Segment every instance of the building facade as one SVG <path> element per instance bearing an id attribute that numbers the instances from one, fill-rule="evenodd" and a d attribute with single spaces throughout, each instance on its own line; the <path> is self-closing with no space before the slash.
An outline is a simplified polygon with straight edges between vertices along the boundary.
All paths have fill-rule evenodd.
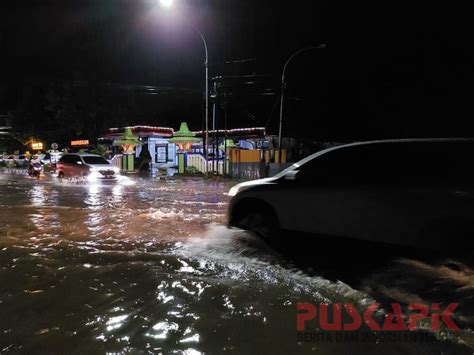
<path id="1" fill-rule="evenodd" d="M 152 173 L 162 169 L 171 169 L 177 167 L 177 145 L 168 141 L 174 136 L 174 132 L 173 128 L 149 126 L 132 126 L 131 129 L 133 133 L 144 144 L 135 148 L 135 158 L 138 164 L 136 167 L 140 170 L 144 170 L 144 164 L 148 164 L 148 168 Z M 125 128 L 111 128 L 105 136 L 99 139 L 100 143 L 110 145 L 123 134 Z"/>

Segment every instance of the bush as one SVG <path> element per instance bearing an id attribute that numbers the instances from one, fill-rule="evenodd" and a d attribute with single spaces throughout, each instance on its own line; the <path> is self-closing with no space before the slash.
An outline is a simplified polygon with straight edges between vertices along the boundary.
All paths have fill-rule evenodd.
<path id="1" fill-rule="evenodd" d="M 193 175 L 198 175 L 202 174 L 197 168 L 190 166 L 192 167 L 187 167 L 185 171 L 186 174 Z"/>
<path id="2" fill-rule="evenodd" d="M 107 157 L 109 156 L 111 152 L 108 148 L 107 146 L 99 144 L 100 145 L 95 146 L 90 152 L 90 153 L 98 155 L 105 157 Z"/>

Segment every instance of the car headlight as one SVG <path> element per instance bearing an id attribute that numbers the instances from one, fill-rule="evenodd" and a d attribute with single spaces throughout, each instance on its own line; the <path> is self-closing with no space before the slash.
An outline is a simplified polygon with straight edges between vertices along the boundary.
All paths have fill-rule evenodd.
<path id="1" fill-rule="evenodd" d="M 232 197 L 236 196 L 239 192 L 239 190 L 240 190 L 238 186 L 235 186 L 231 188 L 228 193 L 228 196 Z"/>
<path id="2" fill-rule="evenodd" d="M 87 176 L 87 181 L 90 183 L 95 183 L 98 179 L 97 175 L 95 174 L 97 173 L 92 173 Z"/>

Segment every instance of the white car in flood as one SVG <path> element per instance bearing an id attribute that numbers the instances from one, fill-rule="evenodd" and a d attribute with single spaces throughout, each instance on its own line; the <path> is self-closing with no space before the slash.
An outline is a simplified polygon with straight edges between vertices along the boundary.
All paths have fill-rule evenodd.
<path id="1" fill-rule="evenodd" d="M 99 180 L 115 180 L 119 175 L 120 169 L 114 166 L 104 158 L 98 155 L 88 154 L 67 154 L 62 156 L 57 165 L 56 169 L 59 178 L 70 177 L 85 177 L 92 182 Z"/>
<path id="2" fill-rule="evenodd" d="M 229 225 L 253 230 L 270 239 L 282 230 L 309 233 L 314 236 L 339 237 L 401 245 L 441 249 L 467 243 L 474 235 L 474 175 L 472 167 L 474 148 L 474 139 L 411 139 L 364 142 L 345 145 L 318 152 L 295 164 L 275 177 L 238 184 L 230 190 Z"/>

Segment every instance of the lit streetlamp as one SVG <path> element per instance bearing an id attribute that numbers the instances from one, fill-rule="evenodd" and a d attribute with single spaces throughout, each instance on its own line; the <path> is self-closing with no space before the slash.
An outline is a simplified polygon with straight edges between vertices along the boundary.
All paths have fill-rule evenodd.
<path id="1" fill-rule="evenodd" d="M 278 158 L 278 162 L 281 163 L 282 143 L 282 131 L 283 121 L 284 103 L 284 99 L 286 88 L 286 70 L 288 66 L 293 59 L 300 54 L 309 50 L 326 48 L 326 44 L 322 44 L 318 46 L 309 46 L 301 49 L 297 51 L 289 57 L 284 66 L 283 69 L 281 81 L 281 93 L 280 114 L 279 127 L 278 150 L 279 151 Z"/>
<path id="2" fill-rule="evenodd" d="M 204 62 L 205 70 L 205 138 L 203 144 L 206 163 L 205 174 L 208 175 L 208 151 L 209 129 L 209 124 L 208 120 L 209 114 L 209 62 L 208 47 L 207 42 L 202 32 L 197 28 L 188 22 L 188 24 L 192 29 L 198 33 L 201 39 L 204 46 L 205 52 L 205 64 Z M 169 8 L 173 7 L 174 0 L 160 0 L 160 5 L 164 8 L 170 9 Z"/>
<path id="3" fill-rule="evenodd" d="M 160 5 L 166 8 L 169 8 L 173 6 L 174 1 L 172 0 L 160 0 Z"/>

